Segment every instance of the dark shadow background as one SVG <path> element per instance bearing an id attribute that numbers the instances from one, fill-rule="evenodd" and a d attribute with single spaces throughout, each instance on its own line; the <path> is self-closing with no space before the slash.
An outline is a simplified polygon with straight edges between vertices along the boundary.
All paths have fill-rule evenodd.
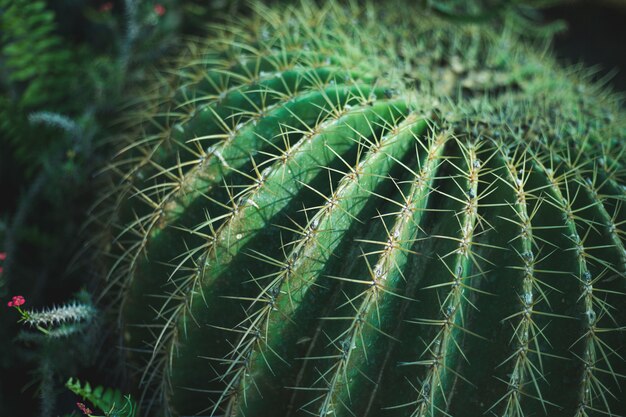
<path id="1" fill-rule="evenodd" d="M 553 7 L 544 10 L 546 20 L 555 20 L 560 19 L 566 22 L 569 30 L 556 36 L 554 44 L 554 49 L 558 58 L 565 64 L 582 62 L 587 66 L 599 66 L 598 79 L 612 70 L 618 71 L 610 81 L 614 89 L 623 93 L 626 92 L 626 2 L 622 2 L 622 5 L 611 5 L 593 1 Z"/>

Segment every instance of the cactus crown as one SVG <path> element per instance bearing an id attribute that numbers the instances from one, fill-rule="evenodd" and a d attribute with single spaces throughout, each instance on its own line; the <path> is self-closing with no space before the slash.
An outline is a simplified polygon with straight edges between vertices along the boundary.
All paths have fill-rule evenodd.
<path id="1" fill-rule="evenodd" d="M 170 415 L 299 416 L 569 415 L 614 415 L 625 412 L 619 396 L 623 383 L 625 236 L 624 120 L 616 100 L 582 70 L 560 70 L 547 54 L 520 41 L 515 25 L 504 22 L 496 29 L 455 24 L 411 5 L 319 6 L 306 2 L 279 10 L 255 4 L 249 17 L 214 27 L 207 41 L 191 41 L 175 70 L 162 75 L 151 92 L 127 117 L 129 139 L 109 169 L 118 179 L 104 198 L 97 216 L 112 234 L 107 249 L 113 260 L 105 298 L 117 306 L 129 366 L 135 373 L 144 412 Z"/>

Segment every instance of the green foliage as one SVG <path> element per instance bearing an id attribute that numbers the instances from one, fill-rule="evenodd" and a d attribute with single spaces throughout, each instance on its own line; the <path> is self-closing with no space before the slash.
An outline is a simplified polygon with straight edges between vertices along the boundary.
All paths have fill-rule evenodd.
<path id="1" fill-rule="evenodd" d="M 44 1 L 4 0 L 0 3 L 0 25 L 3 29 L 1 39 L 2 47 L 1 52 L 7 80 L 17 91 L 11 92 L 20 96 L 20 105 L 30 109 L 45 105 L 54 105 L 62 107 L 64 99 L 68 97 L 79 78 L 76 71 L 78 50 L 68 49 L 64 41 L 57 35 L 54 13 L 48 10 Z"/>
<path id="2" fill-rule="evenodd" d="M 72 132 L 36 126 L 29 119 L 29 114 L 37 110 L 54 109 L 56 113 L 76 113 L 84 110 L 85 106 L 94 106 L 90 73 L 90 66 L 93 56 L 84 45 L 76 46 L 69 43 L 59 35 L 54 13 L 48 9 L 44 1 L 4 1 L 0 5 L 0 18 L 2 45 L 0 51 L 2 75 L 0 89 L 3 93 L 0 99 L 0 132 L 15 159 L 14 163 L 23 166 L 27 176 L 31 178 L 42 164 L 60 163 L 58 155 L 70 151 L 72 147 Z"/>
<path id="3" fill-rule="evenodd" d="M 93 351 L 98 342 L 100 325 L 98 318 L 98 312 L 93 305 L 89 293 L 81 290 L 69 303 L 40 310 L 29 308 L 22 308 L 20 321 L 25 328 L 19 331 L 13 342 L 24 348 L 10 353 L 13 360 L 28 363 L 34 368 L 30 383 L 36 384 L 40 400 L 40 414 L 46 416 L 54 415 L 61 386 L 65 379 L 87 366 L 92 366 L 94 362 Z M 31 304 L 27 298 L 26 305 Z"/>
<path id="4" fill-rule="evenodd" d="M 116 134 L 110 122 L 121 109 L 120 105 L 145 78 L 151 64 L 165 55 L 176 41 L 180 14 L 171 1 L 162 1 L 167 13 L 158 17 L 152 2 L 116 2 L 113 13 L 97 11 L 95 3 L 86 0 L 46 1 L 0 0 L 0 175 L 4 195 L 0 200 L 0 251 L 8 253 L 0 279 L 0 293 L 4 298 L 21 293 L 28 299 L 29 306 L 46 305 L 69 299 L 78 288 L 90 287 L 98 265 L 93 263 L 88 248 L 84 247 L 80 229 L 93 194 L 94 173 L 109 151 L 108 144 L 101 139 Z M 31 310 L 28 322 L 42 331 L 30 331 L 20 328 L 14 314 L 1 314 L 0 333 L 5 341 L 0 352 L 3 374 L 16 376 L 0 381 L 0 415 L 16 415 L 18 406 L 23 415 L 36 413 L 43 417 L 53 417 L 64 411 L 62 383 L 71 375 L 79 375 L 87 368 L 95 366 L 94 351 L 103 338 L 92 305 L 84 300 L 38 311 Z M 39 408 L 33 398 L 39 396 Z M 29 408 L 20 404 L 36 404 Z"/>
<path id="5" fill-rule="evenodd" d="M 0 100 L 0 132 L 9 145 L 14 148 L 13 154 L 17 162 L 27 166 L 27 174 L 32 175 L 38 165 L 45 162 L 48 155 L 58 152 L 59 145 L 67 147 L 67 142 L 55 132 L 48 129 L 34 128 L 29 124 L 27 117 L 29 112 L 44 108 L 54 108 L 58 112 L 75 110 L 84 104 L 67 99 L 76 95 L 77 91 L 87 88 L 82 65 L 89 60 L 88 54 L 84 48 L 71 46 L 57 34 L 57 28 L 54 13 L 47 8 L 45 1 L 3 0 L 0 4 L 1 47 L 0 51 L 2 75 L 0 87 L 3 94 Z"/>
<path id="6" fill-rule="evenodd" d="M 177 67 L 165 72 L 123 120 L 129 132 L 109 170 L 115 181 L 93 213 L 105 232 L 96 237 L 112 260 L 104 294 L 122 326 L 121 335 L 144 415 L 277 416 L 433 416 L 494 414 L 506 417 L 620 415 L 626 410 L 618 397 L 624 388 L 624 317 L 618 313 L 626 306 L 625 117 L 617 99 L 581 69 L 561 69 L 545 52 L 521 41 L 517 20 L 505 14 L 490 26 L 459 25 L 448 16 L 407 3 L 353 6 L 304 2 L 297 7 L 272 8 L 254 2 L 250 16 L 215 26 L 205 40 L 190 42 Z"/>
<path id="7" fill-rule="evenodd" d="M 106 417 L 135 417 L 136 407 L 133 400 L 128 395 L 124 396 L 120 391 L 116 389 L 106 388 L 99 386 L 92 388 L 88 381 L 83 384 L 77 379 L 70 378 L 66 383 L 66 387 L 75 394 L 90 402 L 96 407 L 104 412 Z"/>

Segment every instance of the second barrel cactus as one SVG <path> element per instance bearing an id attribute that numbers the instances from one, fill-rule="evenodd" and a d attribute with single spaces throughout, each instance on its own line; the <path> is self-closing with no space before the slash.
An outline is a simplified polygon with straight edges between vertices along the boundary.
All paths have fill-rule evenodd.
<path id="1" fill-rule="evenodd" d="M 118 308 L 125 357 L 146 415 L 259 416 L 611 416 L 624 415 L 626 240 L 624 116 L 612 95 L 586 80 L 582 70 L 560 70 L 550 57 L 521 41 L 520 26 L 503 17 L 496 28 L 456 23 L 407 2 L 382 6 L 318 6 L 308 3 L 277 9 L 256 5 L 248 17 L 213 28 L 207 42 L 192 42 L 176 70 L 166 73 L 128 119 L 129 138 L 110 170 L 118 179 L 103 200 L 98 218 L 106 220 L 110 235 L 106 249 L 112 260 L 105 298 Z"/>

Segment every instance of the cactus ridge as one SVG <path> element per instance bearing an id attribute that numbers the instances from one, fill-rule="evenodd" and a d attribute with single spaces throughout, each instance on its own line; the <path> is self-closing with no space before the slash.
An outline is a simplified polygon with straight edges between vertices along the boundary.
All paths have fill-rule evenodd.
<path id="1" fill-rule="evenodd" d="M 596 376 L 600 373 L 609 373 L 615 376 L 612 363 L 621 358 L 614 358 L 613 352 L 602 336 L 603 332 L 595 327 L 599 315 L 606 315 L 613 323 L 617 323 L 612 311 L 614 307 L 596 294 L 604 290 L 598 289 L 595 295 L 592 280 L 593 276 L 601 277 L 608 273 L 621 273 L 614 265 L 619 265 L 614 256 L 607 257 L 607 252 L 623 252 L 618 244 L 604 245 L 604 241 L 590 234 L 589 230 L 595 227 L 593 219 L 602 218 L 602 210 L 597 209 L 599 205 L 592 195 L 587 194 L 581 182 L 568 180 L 568 176 L 577 175 L 576 169 L 573 174 L 560 168 L 557 172 L 562 179 L 558 179 L 554 172 L 550 172 L 545 166 L 540 167 L 553 185 L 553 195 L 545 201 L 557 207 L 565 216 L 568 236 L 574 246 L 571 251 L 576 255 L 578 267 L 574 274 L 578 281 L 580 295 L 577 302 L 582 304 L 584 333 L 578 343 L 583 345 L 578 359 L 585 370 L 580 389 L 581 402 L 576 411 L 577 416 L 586 415 L 586 413 L 593 410 L 593 392 L 601 393 L 598 399 L 608 409 L 606 394 Z M 583 216 L 579 214 L 587 211 L 593 212 Z M 611 238 L 604 233 L 606 241 Z M 606 228 L 606 223 L 601 223 L 602 227 Z M 595 241 L 601 244 L 587 243 Z M 585 200 L 581 205 L 580 199 Z"/>
<path id="2" fill-rule="evenodd" d="M 455 416 L 488 414 L 506 417 L 623 415 L 626 411 L 620 398 L 625 376 L 626 207 L 625 120 L 618 101 L 582 69 L 559 69 L 549 57 L 520 40 L 519 27 L 505 20 L 498 29 L 454 24 L 422 9 L 409 16 L 372 5 L 316 5 L 306 2 L 280 10 L 253 3 L 250 16 L 213 27 L 208 41 L 192 40 L 173 70 L 159 75 L 154 86 L 121 120 L 130 134 L 109 169 L 114 182 L 94 210 L 94 218 L 106 232 L 111 263 L 102 300 L 115 305 L 129 369 L 140 387 L 141 412 L 152 415 L 269 416 Z M 413 7 L 398 1 L 397 10 Z"/>

